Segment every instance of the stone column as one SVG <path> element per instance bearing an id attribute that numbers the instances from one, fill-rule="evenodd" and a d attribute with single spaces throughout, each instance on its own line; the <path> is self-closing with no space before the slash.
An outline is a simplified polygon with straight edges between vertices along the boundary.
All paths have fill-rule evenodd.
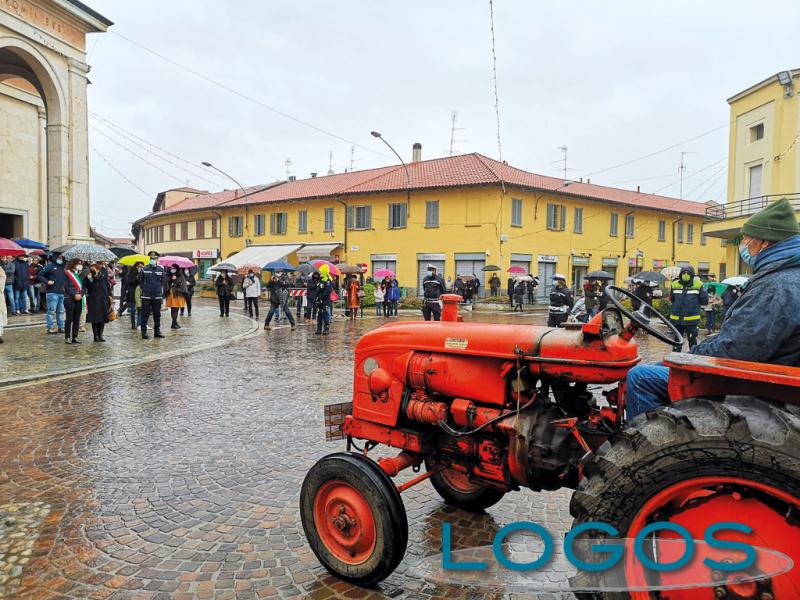
<path id="1" fill-rule="evenodd" d="M 69 170 L 69 142 L 68 127 L 65 123 L 49 122 L 46 129 L 47 135 L 47 218 L 48 230 L 47 241 L 51 248 L 66 244 L 69 232 L 69 211 L 70 201 Z"/>
<path id="2" fill-rule="evenodd" d="M 87 91 L 89 65 L 76 59 L 67 59 L 69 78 L 67 102 L 70 126 L 69 137 L 69 147 L 65 149 L 70 156 L 69 169 L 69 226 L 68 237 L 70 242 L 90 241 L 89 177 Z"/>
<path id="3" fill-rule="evenodd" d="M 47 162 L 47 135 L 46 131 L 47 123 L 47 116 L 44 107 L 38 107 L 39 130 L 39 136 L 38 140 L 39 146 L 39 201 L 40 211 L 39 228 L 36 239 L 48 242 L 48 215 Z"/>

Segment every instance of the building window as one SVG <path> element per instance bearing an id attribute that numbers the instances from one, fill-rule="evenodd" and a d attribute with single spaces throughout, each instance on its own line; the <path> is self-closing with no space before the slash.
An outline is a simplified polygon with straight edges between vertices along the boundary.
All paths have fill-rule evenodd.
<path id="1" fill-rule="evenodd" d="M 574 225 L 574 233 L 581 234 L 583 233 L 582 225 L 583 215 L 583 208 L 576 207 L 574 210 L 574 219 L 573 217 Z"/>
<path id="2" fill-rule="evenodd" d="M 511 226 L 518 227 L 522 227 L 522 221 L 523 201 L 520 199 L 512 199 Z"/>
<path id="3" fill-rule="evenodd" d="M 283 212 L 279 213 L 272 213 L 270 216 L 270 235 L 285 235 L 287 231 L 287 213 Z"/>
<path id="4" fill-rule="evenodd" d="M 196 221 L 196 239 L 205 239 L 205 221 L 201 219 Z"/>
<path id="5" fill-rule="evenodd" d="M 263 236 L 265 232 L 265 214 L 256 214 L 254 217 L 254 236 Z"/>
<path id="6" fill-rule="evenodd" d="M 215 238 L 219 237 L 218 232 L 218 219 L 212 219 L 211 222 L 211 238 Z"/>
<path id="7" fill-rule="evenodd" d="M 182 222 L 181 225 L 181 237 L 184 241 L 189 239 L 189 223 L 187 222 Z"/>
<path id="8" fill-rule="evenodd" d="M 308 221 L 308 210 L 302 210 L 298 212 L 298 233 L 307 233 L 308 229 L 307 221 Z"/>
<path id="9" fill-rule="evenodd" d="M 610 236 L 614 237 L 618 236 L 618 213 L 610 213 Z"/>
<path id="10" fill-rule="evenodd" d="M 164 242 L 165 238 L 166 225 L 163 225 L 158 228 L 159 233 L 159 237 L 158 241 L 162 243 Z"/>
<path id="11" fill-rule="evenodd" d="M 396 204 L 389 204 L 389 212 L 388 223 L 390 229 L 406 228 L 407 216 L 407 205 L 404 203 L 398 203 Z"/>
<path id="12" fill-rule="evenodd" d="M 703 230 L 703 226 L 701 224 L 700 239 L 700 245 L 704 247 L 707 243 L 707 239 L 705 235 Z"/>
<path id="13" fill-rule="evenodd" d="M 689 244 L 693 244 L 694 225 L 695 224 L 687 223 L 686 230 L 686 243 Z"/>
<path id="14" fill-rule="evenodd" d="M 750 167 L 749 168 L 749 198 L 754 198 L 762 195 L 762 181 L 763 165 L 755 165 Z"/>
<path id="15" fill-rule="evenodd" d="M 334 232 L 334 208 L 324 208 L 324 232 Z"/>
<path id="16" fill-rule="evenodd" d="M 362 230 L 371 229 L 371 208 L 370 204 L 365 206 L 351 206 L 347 207 L 347 228 L 350 230 Z"/>
<path id="17" fill-rule="evenodd" d="M 764 136 L 764 123 L 760 123 L 749 128 L 749 142 L 752 143 L 762 139 Z"/>
<path id="18" fill-rule="evenodd" d="M 176 231 L 176 224 L 171 222 L 169 226 L 170 230 L 170 239 L 171 241 L 175 241 L 177 240 Z"/>
<path id="19" fill-rule="evenodd" d="M 439 203 L 438 199 L 433 201 L 426 201 L 426 227 L 430 228 L 434 228 L 439 227 Z"/>
<path id="20" fill-rule="evenodd" d="M 666 241 L 666 220 L 659 220 L 658 227 L 658 242 L 662 242 Z"/>
<path id="21" fill-rule="evenodd" d="M 684 241 L 684 225 L 681 221 L 676 224 L 677 230 L 677 242 L 679 243 L 683 243 Z"/>
<path id="22" fill-rule="evenodd" d="M 241 237 L 243 234 L 243 217 L 239 216 L 229 217 L 228 220 L 229 237 Z"/>
<path id="23" fill-rule="evenodd" d="M 547 204 L 547 229 L 561 231 L 565 229 L 566 217 L 566 207 L 563 205 Z"/>
<path id="24" fill-rule="evenodd" d="M 632 214 L 627 214 L 625 222 L 625 234 L 627 238 L 633 238 L 635 230 L 635 216 Z"/>

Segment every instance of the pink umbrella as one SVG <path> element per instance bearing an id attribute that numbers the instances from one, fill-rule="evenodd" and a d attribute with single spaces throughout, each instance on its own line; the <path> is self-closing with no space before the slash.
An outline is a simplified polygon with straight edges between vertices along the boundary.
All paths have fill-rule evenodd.
<path id="1" fill-rule="evenodd" d="M 395 273 L 388 269 L 383 268 L 375 271 L 372 278 L 378 279 L 382 279 L 386 277 L 394 277 Z"/>
<path id="2" fill-rule="evenodd" d="M 194 263 L 189 259 L 184 257 L 167 255 L 159 258 L 159 263 L 161 266 L 168 267 L 172 266 L 173 264 L 177 264 L 181 268 L 190 268 L 194 266 Z"/>
<path id="3" fill-rule="evenodd" d="M 15 242 L 6 238 L 0 238 L 0 256 L 19 256 L 27 254 L 25 249 L 24 249 Z"/>
<path id="4" fill-rule="evenodd" d="M 508 273 L 517 274 L 527 274 L 526 270 L 522 267 L 515 265 L 510 267 L 507 271 Z"/>
<path id="5" fill-rule="evenodd" d="M 321 259 L 317 259 L 309 262 L 318 269 L 322 264 L 328 264 L 330 272 L 329 270 L 331 276 L 338 276 L 341 274 L 337 266 L 331 262 Z"/>

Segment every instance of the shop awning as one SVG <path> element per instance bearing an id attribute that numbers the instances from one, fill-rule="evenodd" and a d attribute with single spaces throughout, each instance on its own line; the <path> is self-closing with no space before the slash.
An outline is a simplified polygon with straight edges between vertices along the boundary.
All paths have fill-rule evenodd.
<path id="1" fill-rule="evenodd" d="M 307 244 L 303 246 L 303 248 L 297 251 L 298 258 L 301 262 L 316 258 L 323 258 L 328 259 L 334 250 L 342 246 L 342 243 L 335 242 L 337 243 L 315 244 Z"/>
<path id="2" fill-rule="evenodd" d="M 286 244 L 282 245 L 249 246 L 240 252 L 228 257 L 225 262 L 229 262 L 238 267 L 245 264 L 252 263 L 262 266 L 272 261 L 282 259 L 301 248 L 302 244 Z"/>

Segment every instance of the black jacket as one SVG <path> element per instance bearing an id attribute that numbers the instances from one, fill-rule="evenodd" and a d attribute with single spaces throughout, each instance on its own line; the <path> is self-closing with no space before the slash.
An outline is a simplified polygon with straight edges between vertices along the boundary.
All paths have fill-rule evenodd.
<path id="1" fill-rule="evenodd" d="M 108 272 L 105 268 L 99 270 L 94 276 L 88 271 L 84 276 L 84 286 L 88 293 L 86 300 L 86 321 L 92 323 L 107 323 L 111 305 L 112 288 L 108 276 Z"/>
<path id="2" fill-rule="evenodd" d="M 574 304 L 572 292 L 570 288 L 566 286 L 555 286 L 550 295 L 550 301 L 549 312 L 555 314 L 567 314 Z"/>
<path id="3" fill-rule="evenodd" d="M 230 276 L 224 276 L 221 274 L 216 277 L 215 284 L 218 298 L 223 298 L 227 297 L 229 298 L 233 296 L 233 282 Z"/>
<path id="4" fill-rule="evenodd" d="M 28 268 L 29 267 L 28 263 L 22 260 L 16 259 L 13 261 L 15 266 L 13 285 L 14 290 L 25 290 L 29 287 Z M 11 281 L 6 283 L 12 283 Z"/>
<path id="5" fill-rule="evenodd" d="M 422 283 L 423 286 L 424 300 L 438 300 L 442 294 L 446 293 L 446 289 L 444 281 L 440 276 L 430 274 L 425 276 Z"/>
<path id="6" fill-rule="evenodd" d="M 156 300 L 163 299 L 164 295 L 164 286 L 165 272 L 164 268 L 159 265 L 146 265 L 140 269 L 139 274 L 138 284 L 141 289 L 141 296 L 142 300 Z"/>
<path id="7" fill-rule="evenodd" d="M 59 265 L 55 263 L 50 263 L 40 270 L 38 277 L 39 281 L 46 285 L 46 293 L 64 294 L 64 283 L 66 275 L 65 273 L 63 264 Z M 53 281 L 53 285 L 49 285 L 47 281 Z"/>
<path id="8" fill-rule="evenodd" d="M 315 287 L 314 298 L 315 305 L 319 308 L 327 307 L 332 305 L 331 294 L 334 288 L 332 283 L 330 280 L 324 281 L 320 279 Z"/>
<path id="9" fill-rule="evenodd" d="M 265 286 L 269 293 L 269 299 L 271 304 L 277 306 L 281 305 L 283 302 L 283 294 L 287 287 L 287 283 L 279 279 L 277 280 L 270 280 Z"/>
<path id="10" fill-rule="evenodd" d="M 73 282 L 73 278 L 68 274 L 65 274 L 64 285 L 64 292 L 65 298 L 74 299 L 74 296 L 79 294 L 83 295 L 85 291 L 85 274 L 82 278 L 72 273 L 79 285 L 77 285 Z"/>

